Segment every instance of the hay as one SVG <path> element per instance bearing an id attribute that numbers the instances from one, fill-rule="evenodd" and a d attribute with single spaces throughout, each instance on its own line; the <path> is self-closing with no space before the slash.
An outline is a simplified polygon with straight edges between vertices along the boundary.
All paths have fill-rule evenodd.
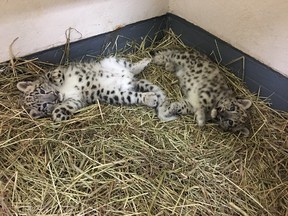
<path id="1" fill-rule="evenodd" d="M 156 116 L 154 110 L 144 107 L 129 106 L 93 105 L 80 110 L 72 119 L 57 125 L 48 119 L 32 120 L 18 104 L 18 92 L 15 87 L 17 81 L 34 77 L 41 73 L 50 65 L 35 60 L 31 61 L 16 59 L 12 63 L 1 64 L 0 91 L 0 137 L 1 156 L 0 161 L 0 214 L 13 215 L 221 215 L 288 215 L 288 142 L 287 138 L 288 126 L 288 114 L 274 111 L 256 96 L 249 93 L 235 76 L 225 69 L 225 73 L 231 82 L 231 86 L 241 95 L 253 100 L 250 122 L 253 136 L 246 138 L 238 137 L 232 134 L 223 132 L 214 125 L 210 125 L 200 130 L 191 116 L 186 116 L 176 121 L 165 123 L 159 121 Z M 176 78 L 159 67 L 151 65 L 144 71 L 143 76 L 160 85 L 168 91 L 168 96 L 174 99 L 181 96 Z M 142 45 L 133 45 L 134 53 L 125 57 L 136 60 L 149 55 L 150 50 L 168 47 L 186 47 L 170 30 L 162 41 L 147 48 Z"/>

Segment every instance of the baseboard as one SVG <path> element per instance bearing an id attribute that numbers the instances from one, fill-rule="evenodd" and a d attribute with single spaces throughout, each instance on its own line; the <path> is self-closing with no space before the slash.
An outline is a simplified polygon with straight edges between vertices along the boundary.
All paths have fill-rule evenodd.
<path id="1" fill-rule="evenodd" d="M 157 35 L 157 40 L 160 40 L 164 35 L 166 29 L 171 28 L 177 35 L 181 35 L 181 39 L 186 45 L 194 47 L 210 55 L 212 50 L 216 50 L 216 42 L 222 58 L 222 64 L 226 64 L 240 57 L 245 57 L 245 64 L 239 61 L 229 66 L 236 75 L 244 78 L 243 80 L 251 92 L 259 93 L 260 97 L 268 98 L 272 108 L 285 111 L 288 111 L 288 78 L 284 76 L 246 54 L 237 49 L 197 26 L 179 17 L 172 14 L 168 14 L 163 16 L 157 17 L 129 25 L 117 30 L 76 42 L 70 44 L 70 60 L 77 60 L 94 56 L 115 51 L 116 47 L 112 45 L 117 41 L 117 49 L 123 49 L 128 41 L 134 41 L 139 44 L 147 34 L 149 37 L 153 38 Z M 64 46 L 60 46 L 28 56 L 27 58 L 33 58 L 37 57 L 39 60 L 54 63 L 59 63 L 63 55 Z M 149 41 L 147 41 L 147 46 L 149 46 Z M 107 44 L 110 44 L 107 49 Z M 242 71 L 246 73 L 241 74 Z M 244 71 L 243 66 L 245 66 Z"/>

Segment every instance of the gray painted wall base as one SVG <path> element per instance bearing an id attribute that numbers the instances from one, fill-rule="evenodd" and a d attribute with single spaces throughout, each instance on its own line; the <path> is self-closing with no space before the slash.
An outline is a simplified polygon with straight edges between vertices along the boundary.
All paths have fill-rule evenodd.
<path id="1" fill-rule="evenodd" d="M 151 39 L 157 35 L 157 40 L 163 38 L 166 29 L 171 28 L 177 35 L 181 35 L 181 38 L 184 43 L 208 54 L 210 54 L 213 49 L 217 54 L 216 43 L 221 55 L 223 65 L 224 65 L 240 57 L 244 57 L 245 64 L 239 61 L 229 66 L 232 71 L 239 77 L 244 77 L 244 81 L 251 92 L 260 93 L 261 97 L 269 98 L 272 107 L 279 110 L 288 111 L 288 78 L 284 76 L 242 52 L 204 30 L 181 18 L 172 14 L 168 14 L 163 16 L 150 19 L 126 26 L 118 30 L 93 37 L 70 44 L 70 60 L 77 60 L 99 55 L 103 53 L 110 53 L 116 50 L 113 44 L 117 43 L 117 49 L 122 49 L 128 41 L 133 41 L 140 44 L 144 37 L 148 35 Z M 63 54 L 64 46 L 54 48 L 27 56 L 27 58 L 39 58 L 39 60 L 54 63 L 59 63 Z M 148 40 L 146 46 L 150 46 Z M 106 47 L 107 43 L 111 46 Z M 241 74 L 242 70 L 245 74 Z M 244 71 L 243 66 L 245 66 Z"/>

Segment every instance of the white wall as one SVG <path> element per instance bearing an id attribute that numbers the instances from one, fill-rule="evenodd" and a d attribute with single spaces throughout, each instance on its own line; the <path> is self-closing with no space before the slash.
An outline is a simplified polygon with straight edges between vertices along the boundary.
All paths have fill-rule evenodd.
<path id="1" fill-rule="evenodd" d="M 169 0 L 170 12 L 179 16 L 204 29 L 234 46 L 283 74 L 288 76 L 288 0 L 243 0 L 239 1 L 223 0 Z"/>
<path id="2" fill-rule="evenodd" d="M 169 11 L 199 26 L 283 74 L 288 75 L 288 0 L 243 0 L 239 1 L 223 0 L 118 0 L 31 0 L 1 0 L 0 5 L 0 63 L 9 59 L 9 45 L 16 37 L 20 37 L 13 46 L 14 55 L 23 56 L 57 46 L 65 43 L 65 30 L 71 27 L 77 29 L 82 35 L 75 32 L 71 35 L 72 41 L 86 38 L 110 31 L 114 30 L 118 27 L 165 14 Z"/>
<path id="3" fill-rule="evenodd" d="M 71 37 L 72 41 L 86 38 L 110 31 L 122 26 L 165 14 L 168 12 L 168 0 L 77 0 L 1 0 L 0 5 L 0 63 L 9 59 L 9 46 L 15 38 L 20 37 L 13 46 L 13 51 L 16 56 L 23 56 L 50 48 L 56 46 L 61 45 L 65 43 L 65 32 L 69 27 L 77 29 L 81 34 L 74 31 Z"/>

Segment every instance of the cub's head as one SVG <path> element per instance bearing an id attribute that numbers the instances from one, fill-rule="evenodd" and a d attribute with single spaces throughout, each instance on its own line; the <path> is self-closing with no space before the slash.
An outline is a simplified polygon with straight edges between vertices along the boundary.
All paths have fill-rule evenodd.
<path id="1" fill-rule="evenodd" d="M 217 114 L 216 119 L 221 128 L 226 131 L 230 131 L 240 133 L 244 135 L 245 137 L 249 136 L 249 131 L 245 125 L 246 124 L 248 119 L 247 110 L 251 107 L 252 103 L 250 100 L 246 99 L 236 99 L 226 98 L 228 99 L 224 99 L 217 104 Z"/>
<path id="2" fill-rule="evenodd" d="M 29 113 L 29 115 L 33 118 L 38 118 L 45 117 L 49 116 L 52 112 L 55 105 L 61 101 L 61 95 L 44 79 L 46 78 L 40 78 L 34 81 L 22 81 L 17 83 L 17 88 L 23 93 L 21 96 L 20 101 L 21 103 Z"/>

